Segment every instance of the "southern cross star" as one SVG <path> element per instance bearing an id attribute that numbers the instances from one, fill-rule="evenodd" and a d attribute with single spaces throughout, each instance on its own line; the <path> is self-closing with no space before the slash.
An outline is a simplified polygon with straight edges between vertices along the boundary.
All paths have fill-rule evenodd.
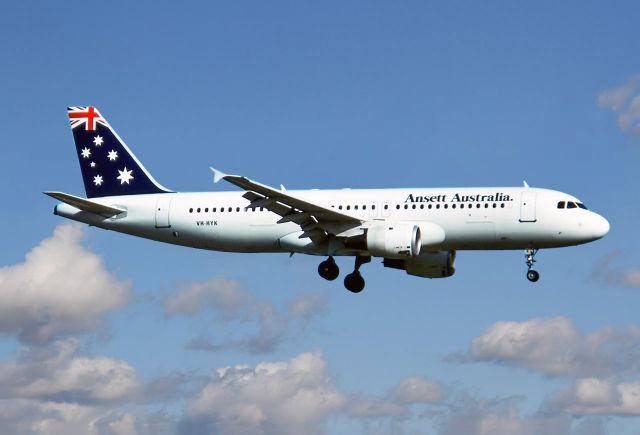
<path id="1" fill-rule="evenodd" d="M 89 158 L 91 154 L 91 153 L 90 149 L 86 148 L 82 149 L 81 154 L 83 158 Z"/>
<path id="2" fill-rule="evenodd" d="M 103 177 L 100 175 L 96 175 L 93 180 L 95 185 L 98 186 L 100 186 L 103 182 Z"/>
<path id="3" fill-rule="evenodd" d="M 132 170 L 127 170 L 126 166 L 122 171 L 118 170 L 118 171 L 120 175 L 116 178 L 120 180 L 122 186 L 123 183 L 130 184 L 130 179 L 131 181 L 134 177 L 132 175 Z"/>
<path id="4" fill-rule="evenodd" d="M 116 159 L 117 161 L 118 155 L 117 151 L 112 150 L 108 153 L 108 157 L 110 161 L 115 161 Z"/>
<path id="5" fill-rule="evenodd" d="M 93 143 L 98 147 L 102 145 L 103 143 L 103 139 L 102 137 L 98 135 L 99 136 L 94 137 Z"/>

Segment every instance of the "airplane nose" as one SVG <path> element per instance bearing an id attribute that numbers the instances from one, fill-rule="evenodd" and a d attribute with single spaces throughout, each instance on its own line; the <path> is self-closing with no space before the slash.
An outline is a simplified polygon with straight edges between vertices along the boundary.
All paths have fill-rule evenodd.
<path id="1" fill-rule="evenodd" d="M 608 233 L 610 229 L 610 225 L 608 221 L 603 217 L 599 215 L 595 214 L 590 225 L 592 234 L 595 239 L 599 239 L 603 237 Z"/>

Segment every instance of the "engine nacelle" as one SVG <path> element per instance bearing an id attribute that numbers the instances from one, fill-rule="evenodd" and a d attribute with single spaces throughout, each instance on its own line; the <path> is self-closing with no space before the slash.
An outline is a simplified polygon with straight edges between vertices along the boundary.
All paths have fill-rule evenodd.
<path id="1" fill-rule="evenodd" d="M 385 222 L 369 227 L 365 234 L 348 238 L 345 241 L 345 247 L 353 249 L 366 250 L 373 256 L 397 259 L 411 258 L 419 255 L 421 248 L 421 231 L 418 225 L 406 223 L 401 223 Z"/>
<path id="2" fill-rule="evenodd" d="M 456 255 L 456 251 L 439 251 L 435 252 L 425 252 L 416 257 L 404 259 L 385 258 L 383 262 L 384 266 L 404 270 L 411 275 L 429 278 L 443 278 L 452 276 L 455 272 L 454 266 Z"/>

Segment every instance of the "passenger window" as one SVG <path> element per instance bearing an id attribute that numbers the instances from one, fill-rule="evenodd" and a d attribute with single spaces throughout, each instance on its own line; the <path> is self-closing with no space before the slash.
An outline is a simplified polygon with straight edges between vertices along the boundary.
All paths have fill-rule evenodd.
<path id="1" fill-rule="evenodd" d="M 424 204 L 420 204 L 420 209 L 424 209 Z"/>
<path id="2" fill-rule="evenodd" d="M 452 207 L 454 210 L 456 208 L 456 204 L 453 204 Z"/>
<path id="3" fill-rule="evenodd" d="M 189 211 L 189 213 L 193 213 L 193 208 L 190 208 Z"/>
<path id="4" fill-rule="evenodd" d="M 444 204 L 444 208 L 447 209 L 448 209 L 448 204 Z"/>
<path id="5" fill-rule="evenodd" d="M 437 204 L 436 207 L 436 209 L 440 209 L 440 204 Z"/>
<path id="6" fill-rule="evenodd" d="M 476 208 L 480 208 L 481 206 L 481 205 L 479 202 L 476 206 Z"/>
<path id="7" fill-rule="evenodd" d="M 400 205 L 398 205 L 400 204 L 396 205 L 396 209 L 400 210 L 398 209 L 400 209 Z"/>
<path id="8" fill-rule="evenodd" d="M 486 202 L 484 205 L 484 208 L 488 208 L 489 206 L 488 202 L 487 204 Z"/>
<path id="9" fill-rule="evenodd" d="M 412 210 L 413 208 L 415 211 L 416 207 L 416 204 L 413 204 L 412 206 Z"/>
<path id="10" fill-rule="evenodd" d="M 409 209 L 408 208 L 408 204 L 405 204 L 404 207 L 405 210 Z"/>
<path id="11" fill-rule="evenodd" d="M 503 208 L 505 208 L 505 204 L 503 203 L 501 203 L 500 207 Z"/>
<path id="12" fill-rule="evenodd" d="M 205 208 L 205 213 L 208 213 L 209 209 L 207 208 Z"/>
<path id="13" fill-rule="evenodd" d="M 350 207 L 352 206 L 348 205 L 346 207 L 347 210 L 350 210 Z"/>
<path id="14" fill-rule="evenodd" d="M 355 205 L 354 208 L 354 210 L 358 210 L 358 205 Z"/>
<path id="15" fill-rule="evenodd" d="M 492 208 L 497 208 L 497 204 L 495 203 L 494 202 L 492 206 L 494 207 Z"/>
<path id="16" fill-rule="evenodd" d="M 201 208 L 197 208 L 197 213 L 200 213 L 201 212 Z"/>
<path id="17" fill-rule="evenodd" d="M 460 208 L 463 209 L 464 208 L 464 204 L 460 204 Z"/>
<path id="18" fill-rule="evenodd" d="M 432 209 L 432 204 L 428 204 L 428 209 Z"/>
<path id="19" fill-rule="evenodd" d="M 362 208 L 364 210 L 366 210 L 366 205 L 363 205 Z"/>
<path id="20" fill-rule="evenodd" d="M 559 203 L 558 201 L 557 208 L 560 209 L 564 209 L 565 207 L 565 201 L 560 201 Z"/>
<path id="21" fill-rule="evenodd" d="M 573 202 L 568 202 L 567 204 L 567 208 L 572 209 L 577 208 L 576 204 Z"/>

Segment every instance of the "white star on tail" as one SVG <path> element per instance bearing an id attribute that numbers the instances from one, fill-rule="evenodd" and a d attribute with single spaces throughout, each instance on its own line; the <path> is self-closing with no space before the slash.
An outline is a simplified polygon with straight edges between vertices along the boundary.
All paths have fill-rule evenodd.
<path id="1" fill-rule="evenodd" d="M 93 144 L 94 142 L 95 146 L 100 147 L 103 143 L 103 139 L 102 137 L 98 135 L 99 136 L 94 137 Z"/>
<path id="2" fill-rule="evenodd" d="M 134 178 L 131 174 L 132 174 L 132 170 L 127 170 L 126 166 L 122 171 L 118 170 L 118 171 L 120 175 L 116 178 L 120 180 L 122 186 L 123 183 L 130 184 L 130 180 Z"/>
<path id="3" fill-rule="evenodd" d="M 93 169 L 96 165 L 96 163 L 92 161 L 90 164 L 90 165 Z"/>
<path id="4" fill-rule="evenodd" d="M 98 186 L 100 186 L 103 182 L 103 177 L 99 175 L 96 175 L 93 180 L 95 185 Z"/>
<path id="5" fill-rule="evenodd" d="M 83 158 L 89 158 L 91 154 L 91 150 L 85 147 L 82 151 L 81 154 Z"/>
<path id="6" fill-rule="evenodd" d="M 117 161 L 118 155 L 117 151 L 112 150 L 108 153 L 108 157 L 110 161 L 115 161 L 116 159 Z"/>

